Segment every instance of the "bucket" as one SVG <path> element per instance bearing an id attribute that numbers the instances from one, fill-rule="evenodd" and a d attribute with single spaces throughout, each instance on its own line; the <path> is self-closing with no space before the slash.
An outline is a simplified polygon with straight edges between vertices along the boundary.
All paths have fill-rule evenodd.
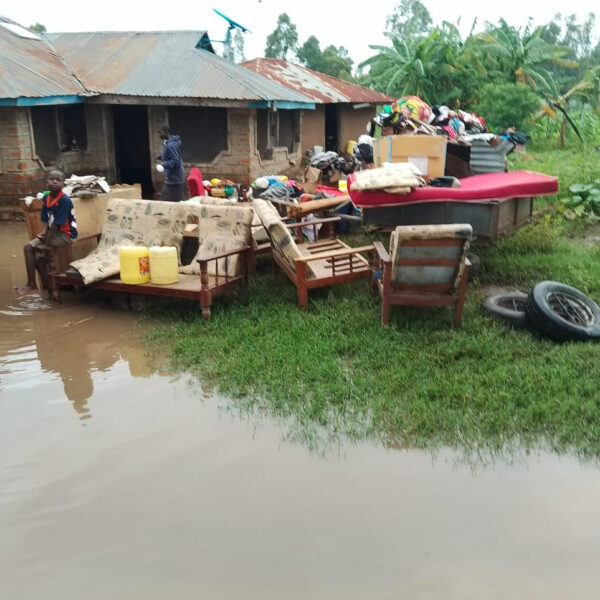
<path id="1" fill-rule="evenodd" d="M 123 283 L 130 284 L 143 284 L 148 283 L 150 279 L 149 258 L 149 252 L 147 247 L 137 246 L 122 246 L 119 248 L 120 268 L 120 276 Z"/>
<path id="2" fill-rule="evenodd" d="M 357 142 L 354 140 L 349 140 L 347 143 L 345 151 L 346 151 L 346 154 L 353 154 L 354 147 L 356 146 Z"/>
<path id="3" fill-rule="evenodd" d="M 178 282 L 178 256 L 176 247 L 172 246 L 158 247 L 160 246 L 154 246 L 149 248 L 150 276 L 150 281 L 154 284 L 166 285 Z"/>

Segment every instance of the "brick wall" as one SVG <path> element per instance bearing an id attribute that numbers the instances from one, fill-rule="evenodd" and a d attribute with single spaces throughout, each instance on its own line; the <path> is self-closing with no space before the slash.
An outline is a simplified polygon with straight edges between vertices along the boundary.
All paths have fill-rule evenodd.
<path id="1" fill-rule="evenodd" d="M 45 180 L 44 172 L 38 161 L 34 159 L 33 150 L 33 144 L 29 122 L 29 109 L 20 107 L 0 107 L 0 206 L 17 206 L 19 198 L 40 190 L 40 183 Z"/>
<path id="2" fill-rule="evenodd" d="M 52 165 L 45 165 L 36 157 L 28 107 L 0 107 L 0 206 L 17 206 L 19 198 L 29 195 L 34 195 L 45 188 L 46 170 Z M 59 152 L 53 163 L 65 170 L 67 177 L 73 173 L 80 175 L 87 174 L 106 175 L 110 182 L 114 184 L 114 153 L 110 147 L 112 136 L 112 123 L 107 121 L 107 107 L 101 106 L 85 105 L 86 116 L 88 147 L 86 151 Z"/>

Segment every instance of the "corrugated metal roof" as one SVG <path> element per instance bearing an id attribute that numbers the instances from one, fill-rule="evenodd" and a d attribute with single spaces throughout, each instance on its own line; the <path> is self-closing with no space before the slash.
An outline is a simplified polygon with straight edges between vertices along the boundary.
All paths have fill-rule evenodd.
<path id="1" fill-rule="evenodd" d="M 299 91 L 308 96 L 316 103 L 358 103 L 381 104 L 392 102 L 394 98 L 368 88 L 333 77 L 281 59 L 269 58 L 259 58 L 241 63 L 246 68 L 294 90 Z"/>
<path id="2" fill-rule="evenodd" d="M 25 38 L 0 25 L 0 98 L 36 98 L 85 94 L 86 90 L 71 73 L 58 54 L 47 41 L 41 37 L 37 39 Z M 13 21 L 0 17 L 0 24 L 18 25 Z"/>
<path id="3" fill-rule="evenodd" d="M 96 93 L 131 96 L 193 98 L 245 101 L 279 101 L 305 103 L 313 103 L 312 99 L 230 62 L 206 50 L 196 49 L 198 42 L 203 38 L 208 39 L 204 31 L 166 31 L 160 32 L 102 32 L 49 34 L 51 41 L 87 89 Z"/>

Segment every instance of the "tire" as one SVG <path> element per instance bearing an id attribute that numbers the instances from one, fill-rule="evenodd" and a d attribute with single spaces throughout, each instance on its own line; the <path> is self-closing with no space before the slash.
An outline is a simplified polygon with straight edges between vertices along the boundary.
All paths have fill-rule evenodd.
<path id="1" fill-rule="evenodd" d="M 533 329 L 541 335 L 557 341 L 584 341 L 600 339 L 600 309 L 597 304 L 582 292 L 570 286 L 555 281 L 544 281 L 535 285 L 529 295 L 525 304 L 525 310 L 528 322 Z"/>
<path id="2" fill-rule="evenodd" d="M 528 295 L 521 292 L 514 292 L 512 293 L 499 294 L 486 297 L 483 303 L 484 308 L 492 314 L 508 322 L 513 326 L 519 328 L 524 328 L 527 324 L 527 318 L 525 312 L 525 305 Z"/>

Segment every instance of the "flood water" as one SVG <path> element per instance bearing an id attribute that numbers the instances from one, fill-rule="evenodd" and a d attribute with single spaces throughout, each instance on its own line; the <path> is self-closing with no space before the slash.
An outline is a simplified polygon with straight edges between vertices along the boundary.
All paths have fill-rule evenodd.
<path id="1" fill-rule="evenodd" d="M 26 239 L 24 223 L 0 224 L 0 599 L 264 599 L 536 599 L 597 598 L 600 581 L 600 468 L 546 453 L 474 469 L 449 451 L 432 456 L 426 452 L 385 448 L 367 444 L 349 445 L 319 456 L 283 439 L 283 425 L 267 421 L 251 422 L 226 409 L 234 404 L 184 377 L 151 371 L 138 338 L 134 314 L 90 302 L 51 305 L 37 297 L 16 298 L 12 286 L 24 282 L 21 248 Z"/>

